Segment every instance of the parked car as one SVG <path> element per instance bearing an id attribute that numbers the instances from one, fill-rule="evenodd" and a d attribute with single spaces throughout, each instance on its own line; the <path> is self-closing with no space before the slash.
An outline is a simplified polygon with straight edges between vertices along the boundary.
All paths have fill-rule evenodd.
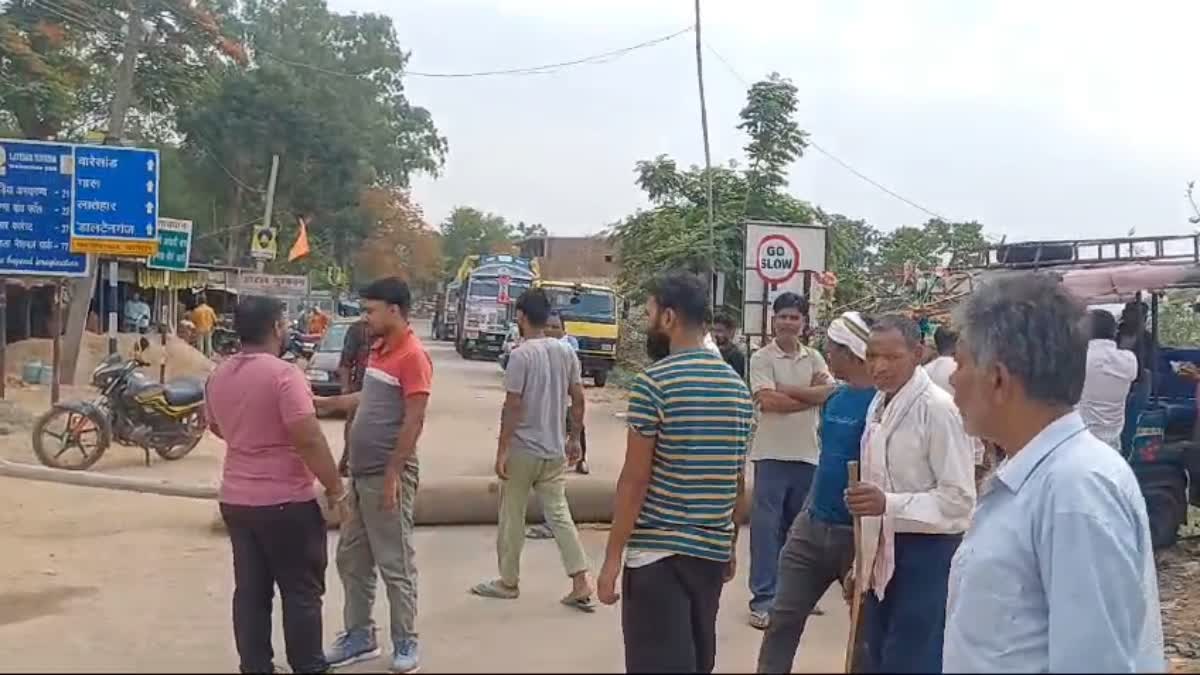
<path id="1" fill-rule="evenodd" d="M 358 319 L 339 319 L 332 322 L 318 343 L 308 364 L 306 374 L 315 396 L 333 396 L 341 393 L 341 385 L 338 375 L 338 371 L 342 350 L 348 330 Z"/>

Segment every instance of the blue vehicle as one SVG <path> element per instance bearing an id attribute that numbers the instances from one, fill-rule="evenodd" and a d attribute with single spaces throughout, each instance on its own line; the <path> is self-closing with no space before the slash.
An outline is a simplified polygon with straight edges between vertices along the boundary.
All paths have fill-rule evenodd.
<path id="1" fill-rule="evenodd" d="M 1173 303 L 1190 294 L 1189 307 L 1200 312 L 1195 296 L 1200 289 L 1200 235 L 1189 235 L 998 244 L 972 253 L 976 258 L 966 266 L 982 284 L 999 275 L 1036 272 L 1054 274 L 1089 306 L 1110 307 L 1123 305 L 1121 346 L 1138 354 L 1142 372 L 1130 391 L 1121 448 L 1137 477 L 1144 497 L 1156 549 L 1175 544 L 1179 527 L 1187 523 L 1189 504 L 1200 507 L 1200 440 L 1197 436 L 1197 388 L 1200 384 L 1200 345 L 1162 346 L 1159 333 L 1160 303 L 1169 294 Z"/>

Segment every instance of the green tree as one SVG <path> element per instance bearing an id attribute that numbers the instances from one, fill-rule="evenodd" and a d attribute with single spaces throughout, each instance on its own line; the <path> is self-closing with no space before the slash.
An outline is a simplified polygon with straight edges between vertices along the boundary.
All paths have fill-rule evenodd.
<path id="1" fill-rule="evenodd" d="M 141 19 L 143 38 L 137 48 L 133 109 L 134 118 L 166 114 L 189 101 L 213 63 L 244 61 L 240 45 L 228 37 L 222 24 L 230 3 L 226 0 L 10 0 L 0 14 L 0 107 L 12 115 L 22 135 L 31 138 L 79 137 L 87 130 L 101 128 L 107 119 L 113 91 L 113 73 L 125 46 L 124 32 L 132 10 Z"/>
<path id="2" fill-rule="evenodd" d="M 618 282 L 625 294 L 640 295 L 650 277 L 664 269 L 690 269 L 704 273 L 716 271 L 726 274 L 726 303 L 740 308 L 744 222 L 747 218 L 780 222 L 811 222 L 814 212 L 810 205 L 786 193 L 786 168 L 801 156 L 806 145 L 805 135 L 794 120 L 797 90 L 791 82 L 775 74 L 750 88 L 739 126 L 750 137 L 745 147 L 747 169 L 741 171 L 735 162 L 712 168 L 714 211 L 713 232 L 708 232 L 706 178 L 705 170 L 695 167 L 681 171 L 673 158 L 663 155 L 636 163 L 634 180 L 651 201 L 651 208 L 633 214 L 611 227 L 623 262 Z"/>
<path id="3" fill-rule="evenodd" d="M 518 233 L 504 217 L 491 213 L 486 213 L 472 207 L 457 207 L 440 225 L 441 247 L 447 274 L 453 274 L 466 256 L 491 253 L 500 248 L 510 247 Z"/>

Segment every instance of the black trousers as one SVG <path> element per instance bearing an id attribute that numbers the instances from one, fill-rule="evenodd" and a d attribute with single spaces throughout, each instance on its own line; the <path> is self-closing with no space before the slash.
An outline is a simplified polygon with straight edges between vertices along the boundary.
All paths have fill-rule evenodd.
<path id="1" fill-rule="evenodd" d="M 329 670 L 323 654 L 322 598 L 325 590 L 325 573 L 327 564 L 326 527 L 318 503 L 313 501 L 256 507 L 221 504 L 220 508 L 232 545 L 235 585 L 232 607 L 235 640 L 242 673 L 272 673 L 274 655 L 271 641 L 274 588 L 278 584 L 282 601 L 284 636 L 288 663 L 294 673 L 319 673 Z"/>
<path id="2" fill-rule="evenodd" d="M 625 567 L 622 582 L 622 627 L 625 650 L 626 670 L 630 673 L 711 673 L 714 666 L 716 642 L 716 621 L 726 563 L 679 555 L 673 555 L 642 567 Z"/>

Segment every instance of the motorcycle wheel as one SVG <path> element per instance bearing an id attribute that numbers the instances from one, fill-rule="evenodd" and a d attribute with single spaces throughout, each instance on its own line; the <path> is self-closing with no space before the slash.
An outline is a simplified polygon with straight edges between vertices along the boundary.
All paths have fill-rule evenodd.
<path id="1" fill-rule="evenodd" d="M 189 437 L 178 444 L 167 447 L 156 447 L 155 452 L 163 459 L 173 461 L 181 459 L 189 454 L 199 443 L 203 436 L 205 428 L 205 419 L 204 410 L 201 406 L 184 420 L 183 424 L 189 429 Z"/>
<path id="2" fill-rule="evenodd" d="M 47 467 L 71 470 L 86 470 L 98 461 L 111 443 L 107 421 L 101 417 L 98 411 L 87 413 L 81 412 L 77 409 L 56 404 L 36 420 L 33 430 L 33 450 L 39 461 Z"/>

